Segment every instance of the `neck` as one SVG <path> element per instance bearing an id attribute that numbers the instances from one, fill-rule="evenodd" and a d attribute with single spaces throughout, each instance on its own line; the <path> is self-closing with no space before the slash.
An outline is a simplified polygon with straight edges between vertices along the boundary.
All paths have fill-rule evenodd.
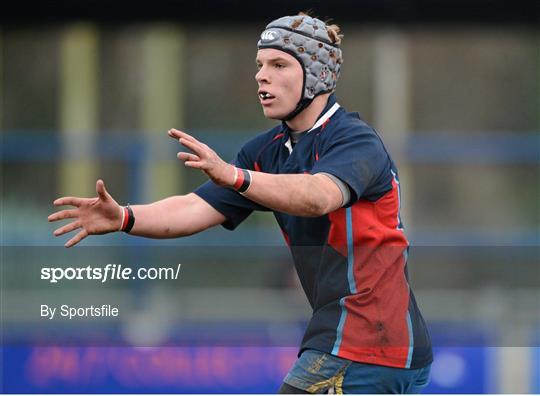
<path id="1" fill-rule="evenodd" d="M 309 129 L 316 123 L 317 119 L 327 104 L 330 93 L 326 93 L 315 97 L 309 106 L 292 119 L 285 122 L 292 131 L 304 131 Z"/>

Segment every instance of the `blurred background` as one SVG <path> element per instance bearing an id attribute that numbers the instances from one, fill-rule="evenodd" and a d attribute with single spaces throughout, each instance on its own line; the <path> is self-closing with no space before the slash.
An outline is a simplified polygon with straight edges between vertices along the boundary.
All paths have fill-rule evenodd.
<path id="1" fill-rule="evenodd" d="M 94 196 L 96 178 L 102 178 L 118 203 L 144 203 L 189 192 L 206 180 L 201 173 L 185 169 L 175 156 L 179 146 L 165 134 L 171 126 L 185 130 L 211 146 L 226 160 L 231 160 L 244 141 L 276 124 L 264 118 L 257 97 L 255 57 L 257 38 L 268 21 L 310 9 L 316 17 L 331 18 L 342 27 L 344 62 L 337 90 L 338 101 L 349 111 L 356 111 L 381 134 L 400 171 L 403 218 L 411 245 L 409 272 L 418 303 L 431 330 L 436 354 L 428 393 L 539 393 L 540 389 L 540 11 L 537 1 L 389 1 L 277 2 L 270 5 L 229 1 L 186 2 L 158 0 L 140 5 L 117 1 L 113 7 L 102 1 L 39 3 L 22 2 L 0 15 L 0 81 L 2 301 L 2 391 L 7 392 L 42 393 L 163 392 L 274 393 L 296 356 L 296 343 L 310 312 L 301 290 L 272 214 L 255 213 L 232 233 L 220 227 L 182 240 L 152 241 L 118 234 L 89 238 L 62 258 L 65 237 L 54 240 L 47 216 L 53 211 L 52 200 L 61 195 Z M 37 346 L 22 336 L 29 328 L 40 329 L 39 300 L 64 301 L 68 297 L 74 303 L 121 301 L 130 315 L 124 324 L 112 322 L 106 332 L 120 340 L 117 345 Z M 179 284 L 114 284 L 106 289 L 87 283 L 62 285 L 62 293 L 41 283 L 36 274 L 36 256 L 70 266 L 79 251 L 81 262 L 107 252 L 124 264 L 145 256 L 148 264 L 186 262 L 189 269 Z M 201 336 L 199 324 L 212 322 L 231 337 L 214 343 L 214 334 Z M 241 342 L 255 335 L 266 335 L 253 344 Z M 94 324 L 82 322 L 79 331 Z"/>

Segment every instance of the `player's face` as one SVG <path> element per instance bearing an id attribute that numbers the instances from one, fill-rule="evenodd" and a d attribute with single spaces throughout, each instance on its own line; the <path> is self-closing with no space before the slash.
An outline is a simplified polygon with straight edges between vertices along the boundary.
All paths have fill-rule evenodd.
<path id="1" fill-rule="evenodd" d="M 258 84 L 258 95 L 265 117 L 273 119 L 282 119 L 294 110 L 300 99 L 303 83 L 303 72 L 302 67 L 298 61 L 292 56 L 285 52 L 275 49 L 260 49 L 257 54 L 256 61 L 258 71 L 255 77 Z"/>

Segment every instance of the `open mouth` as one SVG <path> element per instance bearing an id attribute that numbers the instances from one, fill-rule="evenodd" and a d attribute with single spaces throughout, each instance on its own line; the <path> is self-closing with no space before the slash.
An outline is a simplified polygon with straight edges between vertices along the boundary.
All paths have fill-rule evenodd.
<path id="1" fill-rule="evenodd" d="M 259 93 L 258 94 L 261 101 L 267 101 L 275 98 L 275 96 L 274 96 L 269 93 L 265 91 L 259 91 Z"/>

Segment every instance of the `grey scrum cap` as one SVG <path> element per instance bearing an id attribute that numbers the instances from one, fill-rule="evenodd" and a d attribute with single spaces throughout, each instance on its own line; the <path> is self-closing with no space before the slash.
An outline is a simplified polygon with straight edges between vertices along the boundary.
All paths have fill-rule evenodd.
<path id="1" fill-rule="evenodd" d="M 323 93 L 332 92 L 335 88 L 339 77 L 342 60 L 342 52 L 338 45 L 333 43 L 326 29 L 326 24 L 321 20 L 305 15 L 285 16 L 269 23 L 261 35 L 257 45 L 259 49 L 270 48 L 278 49 L 288 53 L 296 58 L 303 68 L 304 76 L 302 98 L 296 109 L 286 119 L 292 118 L 310 104 L 314 97 Z"/>

